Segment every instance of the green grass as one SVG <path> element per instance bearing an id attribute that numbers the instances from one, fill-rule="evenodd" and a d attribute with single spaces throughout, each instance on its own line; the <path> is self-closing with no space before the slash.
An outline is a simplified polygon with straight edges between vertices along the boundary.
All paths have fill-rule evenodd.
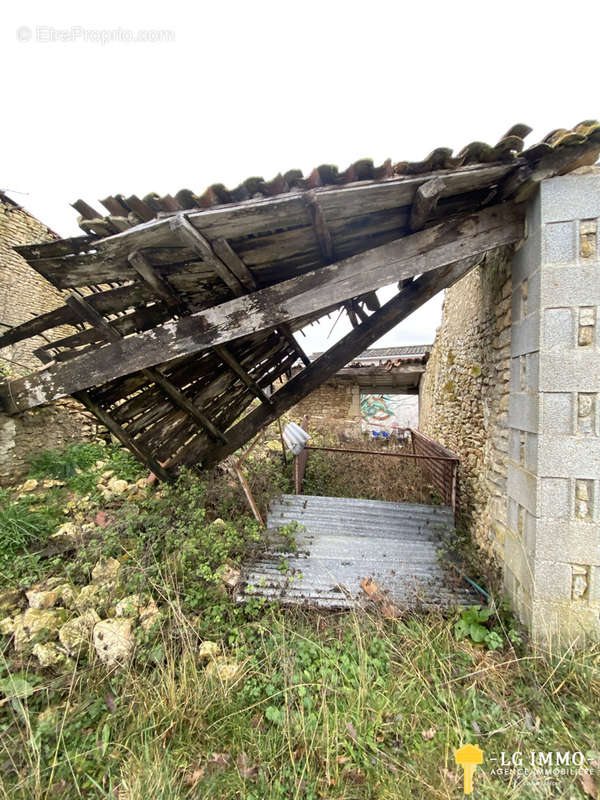
<path id="1" fill-rule="evenodd" d="M 158 666 L 138 662 L 125 671 L 108 672 L 94 663 L 59 677 L 25 675 L 32 685 L 31 695 L 5 705 L 2 722 L 0 796 L 8 798 L 105 797 L 145 798 L 304 798 L 453 798 L 462 796 L 461 776 L 453 761 L 453 749 L 466 742 L 479 743 L 488 759 L 509 751 L 581 750 L 591 758 L 597 757 L 596 727 L 600 682 L 598 673 L 599 649 L 562 656 L 529 651 L 520 655 L 509 649 L 497 654 L 455 640 L 450 623 L 441 617 L 411 617 L 395 622 L 351 614 L 321 616 L 267 608 L 252 610 L 229 643 L 221 642 L 225 653 L 240 665 L 240 674 L 229 684 L 207 674 L 197 655 L 200 638 L 175 601 L 162 630 L 163 660 Z M 476 775 L 476 798 L 583 798 L 574 777 L 539 786 L 491 776 L 492 762 L 488 760 Z"/>

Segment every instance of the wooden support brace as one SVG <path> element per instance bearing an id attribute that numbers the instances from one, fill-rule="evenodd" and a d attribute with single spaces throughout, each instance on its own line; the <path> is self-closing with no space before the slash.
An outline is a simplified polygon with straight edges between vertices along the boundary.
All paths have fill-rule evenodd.
<path id="1" fill-rule="evenodd" d="M 305 200 L 310 214 L 313 228 L 321 256 L 321 261 L 323 265 L 331 264 L 335 259 L 335 253 L 333 239 L 320 205 L 317 196 L 314 192 L 308 192 L 305 196 Z"/>
<path id="2" fill-rule="evenodd" d="M 229 444 L 216 450 L 190 451 L 190 462 L 183 459 L 184 463 L 193 463 L 202 459 L 205 466 L 211 466 L 234 452 L 266 425 L 295 405 L 369 346 L 441 290 L 449 287 L 462 277 L 481 261 L 481 256 L 473 256 L 421 276 L 371 316 L 368 321 L 353 330 L 310 365 L 292 378 L 271 397 L 272 407 L 260 406 L 249 413 L 228 432 Z"/>
<path id="3" fill-rule="evenodd" d="M 298 342 L 288 325 L 286 323 L 279 325 L 277 329 L 289 343 L 307 367 L 311 362 L 308 356 Z"/>
<path id="4" fill-rule="evenodd" d="M 190 248 L 200 256 L 206 264 L 210 266 L 231 290 L 236 297 L 241 296 L 246 293 L 242 283 L 230 269 L 216 254 L 210 244 L 199 231 L 195 229 L 183 214 L 176 214 L 170 221 L 170 228 L 186 246 Z"/>
<path id="5" fill-rule="evenodd" d="M 216 255 L 230 270 L 238 279 L 244 288 L 250 292 L 256 290 L 258 286 L 252 273 L 246 265 L 235 252 L 226 239 L 222 238 L 217 238 L 212 243 L 212 247 Z"/>
<path id="6" fill-rule="evenodd" d="M 78 392 L 73 395 L 78 400 L 123 444 L 130 449 L 139 460 L 143 463 L 162 481 L 171 481 L 170 475 L 148 450 L 136 444 L 123 428 L 103 409 L 95 403 L 89 396 L 87 392 Z"/>
<path id="7" fill-rule="evenodd" d="M 159 297 L 171 308 L 176 307 L 180 302 L 178 297 L 169 285 L 149 262 L 144 255 L 138 251 L 134 251 L 128 255 L 128 261 L 131 266 L 138 274 L 141 279 L 150 289 L 153 293 Z"/>
<path id="8" fill-rule="evenodd" d="M 242 381 L 250 390 L 250 391 L 264 403 L 270 406 L 271 402 L 269 397 L 265 393 L 239 363 L 225 346 L 221 345 L 214 348 L 214 351 L 219 357 Z"/>

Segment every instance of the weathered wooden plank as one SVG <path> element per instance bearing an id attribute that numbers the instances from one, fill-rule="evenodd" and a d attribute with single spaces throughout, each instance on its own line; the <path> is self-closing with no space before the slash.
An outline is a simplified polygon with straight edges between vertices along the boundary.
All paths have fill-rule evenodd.
<path id="1" fill-rule="evenodd" d="M 164 481 L 170 481 L 171 477 L 168 473 L 149 451 L 135 443 L 122 427 L 115 422 L 108 413 L 95 403 L 86 392 L 79 392 L 74 395 L 97 419 L 127 447 L 134 453 L 139 460 L 143 463 L 159 478 Z"/>
<path id="2" fill-rule="evenodd" d="M 321 257 L 321 264 L 326 265 L 332 263 L 335 259 L 335 255 L 333 239 L 319 203 L 318 196 L 314 190 L 305 194 L 306 203 L 311 217 L 312 225 L 316 241 L 318 245 Z"/>
<path id="3" fill-rule="evenodd" d="M 349 333 L 316 360 L 292 378 L 271 396 L 272 406 L 259 406 L 248 414 L 228 432 L 229 443 L 224 447 L 200 450 L 190 449 L 184 462 L 188 464 L 202 460 L 205 467 L 216 464 L 249 441 L 260 429 L 274 420 L 312 392 L 324 381 L 331 377 L 388 331 L 404 319 L 440 291 L 452 285 L 480 262 L 481 256 L 473 256 L 423 275 L 385 304 L 364 323 Z"/>
<path id="4" fill-rule="evenodd" d="M 212 245 L 213 249 L 216 255 L 229 269 L 238 279 L 245 290 L 252 291 L 258 288 L 256 281 L 251 271 L 233 249 L 227 240 L 223 238 L 213 240 Z"/>
<path id="5" fill-rule="evenodd" d="M 12 248 L 27 260 L 33 259 L 64 256 L 88 251 L 97 240 L 94 236 L 84 235 L 62 239 L 58 239 L 48 242 L 43 242 L 26 245 L 16 245 Z"/>
<path id="6" fill-rule="evenodd" d="M 446 184 L 443 178 L 437 177 L 421 185 L 416 191 L 410 217 L 410 227 L 412 231 L 416 231 L 422 228 L 435 208 L 439 199 L 443 194 L 446 188 Z"/>
<path id="7" fill-rule="evenodd" d="M 57 365 L 0 387 L 0 396 L 11 411 L 28 408 L 134 371 L 240 338 L 259 330 L 272 328 L 401 279 L 430 271 L 470 256 L 480 255 L 491 249 L 516 242 L 523 237 L 523 210 L 509 205 L 493 207 L 476 214 L 448 221 L 316 271 L 232 300 L 219 306 L 161 325 L 154 329 L 114 343 L 91 355 L 82 356 L 65 365 Z"/>
<path id="8" fill-rule="evenodd" d="M 140 251 L 134 251 L 128 255 L 128 261 L 130 265 L 149 288 L 171 308 L 176 307 L 180 301 L 171 287 L 154 268 Z"/>
<path id="9" fill-rule="evenodd" d="M 215 253 L 209 242 L 191 224 L 181 212 L 170 219 L 170 230 L 187 246 L 196 252 L 203 260 L 213 268 L 216 273 L 231 290 L 235 296 L 240 296 L 246 292 L 239 279 Z"/>
<path id="10" fill-rule="evenodd" d="M 359 367 L 355 367 L 349 366 L 339 370 L 336 376 L 353 378 L 372 377 L 381 377 L 386 375 L 393 376 L 407 374 L 417 374 L 425 372 L 426 367 L 425 364 L 405 364 L 388 368 L 384 366 L 377 367 L 373 366 Z"/>
<path id="11" fill-rule="evenodd" d="M 404 176 L 377 182 L 365 182 L 339 187 L 320 187 L 315 190 L 328 223 L 333 219 L 363 215 L 367 207 L 371 212 L 411 205 L 416 188 L 439 174 L 446 182 L 446 196 L 476 189 L 499 181 L 517 166 L 516 162 L 459 168 L 414 176 Z M 311 223 L 302 192 L 259 200 L 251 200 L 204 210 L 186 212 L 188 220 L 208 238 L 224 237 L 229 240 L 242 236 L 257 235 L 288 227 L 307 226 Z M 102 252 L 128 252 L 133 249 L 163 244 L 171 238 L 169 217 L 162 217 L 96 243 Z"/>
<path id="12" fill-rule="evenodd" d="M 255 381 L 244 369 L 223 344 L 214 348 L 214 351 L 219 357 L 250 390 L 250 391 L 264 403 L 270 405 L 270 401 L 266 394 L 262 391 Z"/>
<path id="13" fill-rule="evenodd" d="M 76 321 L 72 310 L 67 307 L 62 307 L 33 318 L 4 332 L 0 337 L 0 349 L 25 339 L 38 335 L 47 330 L 64 325 L 71 325 Z"/>

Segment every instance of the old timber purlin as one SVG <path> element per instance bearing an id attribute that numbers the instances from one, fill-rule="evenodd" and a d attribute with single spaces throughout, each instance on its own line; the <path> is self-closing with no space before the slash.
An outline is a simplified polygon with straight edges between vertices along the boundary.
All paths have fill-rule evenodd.
<path id="1" fill-rule="evenodd" d="M 65 305 L 10 329 L 0 337 L 0 348 L 38 336 L 41 370 L 0 384 L 0 402 L 5 413 L 15 414 L 69 394 L 78 399 L 159 477 L 168 480 L 178 465 L 214 464 L 241 446 L 434 295 L 483 262 L 488 252 L 513 247 L 525 237 L 523 203 L 542 179 L 594 163 L 600 152 L 600 123 L 587 120 L 571 130 L 555 130 L 541 142 L 524 150 L 525 124 L 514 125 L 495 147 L 475 141 L 454 156 L 449 148 L 437 148 L 422 162 L 357 162 L 344 172 L 326 164 L 306 177 L 294 170 L 267 182 L 253 177 L 231 191 L 217 184 L 199 196 L 188 190 L 161 197 L 111 196 L 101 202 L 109 214 L 104 216 L 81 199 L 74 204 L 84 236 L 16 248 L 36 271 L 65 293 Z M 337 309 L 346 310 L 354 328 L 312 364 L 295 339 L 299 329 Z M 381 308 L 374 290 L 397 282 L 398 294 Z M 299 362 L 304 368 L 272 393 L 272 387 Z"/>

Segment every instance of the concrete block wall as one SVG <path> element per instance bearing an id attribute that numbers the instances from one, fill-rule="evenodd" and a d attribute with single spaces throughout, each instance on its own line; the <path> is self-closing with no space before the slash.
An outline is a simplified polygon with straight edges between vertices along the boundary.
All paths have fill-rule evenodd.
<path id="1" fill-rule="evenodd" d="M 507 507 L 508 529 L 505 541 L 504 583 L 519 616 L 537 639 L 545 641 L 600 635 L 600 403 L 600 334 L 598 322 L 600 303 L 600 265 L 598 247 L 598 226 L 600 222 L 600 169 L 588 168 L 584 174 L 573 174 L 544 181 L 535 197 L 530 201 L 527 216 L 527 239 L 512 260 L 512 323 L 509 412 L 509 455 L 507 481 Z"/>

